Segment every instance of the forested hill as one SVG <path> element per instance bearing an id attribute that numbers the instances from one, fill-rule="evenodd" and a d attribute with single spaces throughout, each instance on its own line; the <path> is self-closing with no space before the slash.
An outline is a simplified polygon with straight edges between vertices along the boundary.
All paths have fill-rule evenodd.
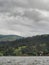
<path id="1" fill-rule="evenodd" d="M 6 56 L 10 56 L 8 55 L 13 56 L 25 56 L 23 55 L 28 56 L 49 56 L 49 35 L 48 34 L 46 35 L 39 35 L 31 37 L 24 38 L 18 39 L 14 41 L 1 41 L 0 44 L 0 55 L 3 56 L 1 55 Z"/>

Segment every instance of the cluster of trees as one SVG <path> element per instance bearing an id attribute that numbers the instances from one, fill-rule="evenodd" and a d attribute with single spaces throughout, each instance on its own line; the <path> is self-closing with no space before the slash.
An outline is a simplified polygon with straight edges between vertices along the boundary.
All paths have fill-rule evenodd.
<path id="1" fill-rule="evenodd" d="M 49 56 L 49 35 L 36 35 L 38 36 L 29 37 L 21 39 L 20 39 L 13 41 L 0 41 L 0 56 Z"/>

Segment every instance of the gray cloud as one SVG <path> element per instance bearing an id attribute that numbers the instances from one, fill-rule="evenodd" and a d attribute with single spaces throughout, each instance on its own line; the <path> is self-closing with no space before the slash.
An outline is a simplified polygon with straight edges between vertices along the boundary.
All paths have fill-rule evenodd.
<path id="1" fill-rule="evenodd" d="M 49 1 L 47 0 L 48 1 L 44 0 L 46 1 L 42 0 L 36 0 L 38 1 L 34 0 L 0 0 L 0 34 L 14 34 L 24 36 L 30 36 L 40 34 L 44 34 L 49 33 L 49 7 L 48 9 L 49 3 L 48 5 Z"/>
<path id="2" fill-rule="evenodd" d="M 35 23 L 34 20 L 30 19 L 26 17 L 16 16 L 17 17 L 12 16 L 10 17 L 6 15 L 1 14 L 3 15 L 1 16 L 0 17 L 0 33 L 3 34 L 1 33 L 6 34 L 16 34 L 24 36 L 30 36 L 38 34 L 46 33 L 49 32 L 48 29 L 49 25 L 48 27 L 49 23 L 47 20 L 47 22 L 43 20 L 44 21 L 39 21 L 39 23 Z M 1 23 L 1 21 L 2 21 L 2 22 Z M 46 32 L 46 30 L 47 30 L 47 31 Z"/>
<path id="3" fill-rule="evenodd" d="M 0 0 L 0 11 L 3 12 L 8 12 L 14 9 L 15 8 L 20 7 L 27 8 L 31 8 L 29 7 L 33 8 L 37 8 L 40 9 L 49 10 L 49 1 L 47 0 Z"/>

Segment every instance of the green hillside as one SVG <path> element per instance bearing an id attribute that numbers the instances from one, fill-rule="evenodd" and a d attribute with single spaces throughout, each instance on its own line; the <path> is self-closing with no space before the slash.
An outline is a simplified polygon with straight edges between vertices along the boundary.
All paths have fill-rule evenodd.
<path id="1" fill-rule="evenodd" d="M 15 35 L 0 35 L 0 41 L 14 41 L 14 40 L 22 38 L 21 36 Z"/>

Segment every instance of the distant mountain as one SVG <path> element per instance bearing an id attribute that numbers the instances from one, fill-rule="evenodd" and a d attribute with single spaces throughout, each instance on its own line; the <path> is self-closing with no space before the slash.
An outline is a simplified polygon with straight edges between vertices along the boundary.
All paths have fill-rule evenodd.
<path id="1" fill-rule="evenodd" d="M 23 37 L 16 35 L 0 35 L 0 41 L 12 41 L 23 38 Z"/>

